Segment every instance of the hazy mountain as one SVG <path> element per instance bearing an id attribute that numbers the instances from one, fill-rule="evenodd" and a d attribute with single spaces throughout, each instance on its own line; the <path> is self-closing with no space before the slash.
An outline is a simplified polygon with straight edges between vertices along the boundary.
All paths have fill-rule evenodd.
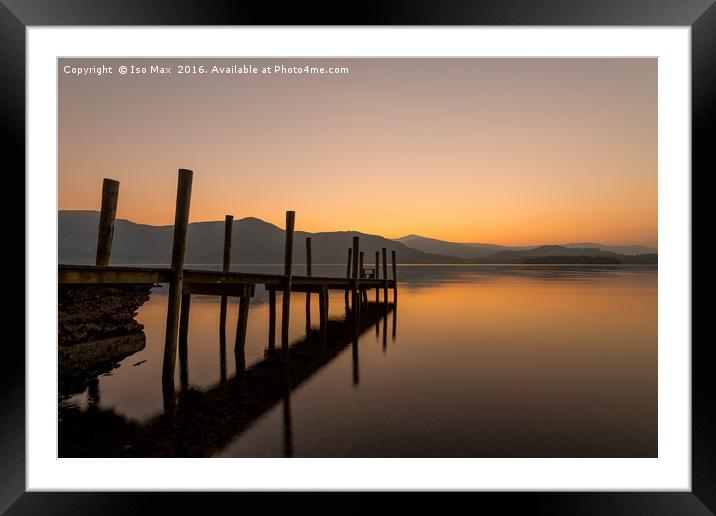
<path id="1" fill-rule="evenodd" d="M 603 249 L 597 244 L 587 247 L 576 247 L 584 244 L 568 244 L 575 247 L 552 245 L 511 248 L 489 244 L 467 244 L 448 242 L 412 235 L 396 240 L 350 231 L 311 233 L 296 231 L 294 237 L 294 264 L 305 264 L 305 237 L 312 236 L 312 261 L 317 264 L 345 264 L 347 259 L 347 250 L 352 244 L 352 236 L 361 236 L 361 249 L 365 252 L 364 264 L 374 264 L 376 250 L 386 247 L 388 251 L 396 250 L 399 263 L 523 263 L 527 262 L 570 263 L 597 263 L 601 257 L 604 263 L 656 263 L 656 254 L 641 253 L 637 256 L 629 256 Z M 173 227 L 139 224 L 119 218 L 115 224 L 112 257 L 112 264 L 169 264 L 171 255 Z M 232 264 L 281 264 L 283 260 L 285 238 L 283 229 L 254 217 L 247 217 L 234 222 L 232 236 Z M 99 214 L 95 211 L 60 211 L 58 215 L 59 263 L 76 264 L 94 264 Z M 224 221 L 213 221 L 189 224 L 186 260 L 187 264 L 218 264 L 222 262 Z M 627 246 L 630 252 L 651 249 L 639 246 Z"/>
<path id="2" fill-rule="evenodd" d="M 457 243 L 419 236 L 420 235 L 409 235 L 394 240 L 412 248 L 425 252 L 446 255 L 466 259 L 466 258 L 485 257 L 502 250 L 509 250 L 514 248 L 491 244 L 475 243 Z"/>
<path id="3" fill-rule="evenodd" d="M 573 243 L 563 244 L 564 247 L 573 248 L 578 248 L 582 249 L 587 248 L 596 248 L 604 251 L 608 251 L 624 255 L 630 255 L 653 254 L 658 253 L 657 248 L 639 245 L 608 245 L 596 243 Z"/>
<path id="4" fill-rule="evenodd" d="M 352 246 L 352 236 L 361 236 L 361 248 L 365 253 L 364 263 L 371 264 L 375 261 L 375 252 L 386 246 L 389 259 L 391 250 L 396 250 L 399 261 L 403 263 L 456 263 L 461 261 L 457 258 L 432 254 L 409 248 L 401 243 L 375 235 L 369 235 L 352 231 L 311 233 L 296 231 L 294 235 L 294 263 L 305 263 L 305 236 L 312 236 L 312 259 L 314 263 L 347 263 L 347 249 Z M 115 264 L 165 264 L 170 262 L 173 230 L 172 226 L 154 226 L 139 224 L 123 219 L 116 219 L 111 262 Z M 285 237 L 283 229 L 254 217 L 247 217 L 234 222 L 232 236 L 232 263 L 283 263 Z M 59 263 L 78 264 L 92 264 L 95 258 L 99 213 L 95 211 L 60 211 L 58 215 L 58 231 Z M 222 262 L 223 250 L 224 221 L 193 223 L 189 225 L 185 263 L 196 264 L 217 264 Z"/>
<path id="5" fill-rule="evenodd" d="M 521 251 L 540 248 L 542 246 L 505 246 L 483 243 L 456 243 L 412 234 L 394 240 L 400 242 L 411 248 L 426 252 L 456 257 L 464 259 L 487 257 L 501 251 Z M 562 244 L 561 247 L 573 249 L 580 249 L 579 255 L 590 255 L 591 250 L 605 251 L 625 255 L 656 254 L 658 249 L 639 245 L 610 245 L 586 242 L 588 243 L 574 243 Z M 570 253 L 576 256 L 577 252 Z"/>
<path id="6" fill-rule="evenodd" d="M 549 257 L 578 256 L 583 256 L 613 258 L 619 258 L 623 256 L 618 254 L 596 248 L 569 248 L 564 246 L 554 245 L 544 245 L 532 249 L 522 250 L 507 250 L 498 252 L 488 257 L 488 260 L 499 263 L 503 262 L 520 263 L 530 259 Z"/>

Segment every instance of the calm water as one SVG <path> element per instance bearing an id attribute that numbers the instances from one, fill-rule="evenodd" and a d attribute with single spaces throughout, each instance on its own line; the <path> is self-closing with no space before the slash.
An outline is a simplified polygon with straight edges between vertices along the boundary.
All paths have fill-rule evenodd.
<path id="1" fill-rule="evenodd" d="M 221 364 L 218 297 L 192 297 L 186 366 L 176 368 L 177 408 L 165 408 L 161 379 L 167 288 L 155 288 L 151 298 L 139 311 L 138 320 L 145 325 L 147 348 L 125 359 L 117 369 L 100 377 L 96 392 L 80 394 L 60 402 L 60 455 L 127 455 L 261 457 L 649 457 L 657 456 L 657 269 L 648 267 L 536 266 L 400 266 L 397 304 L 386 309 L 371 305 L 354 337 L 355 323 L 342 321 L 346 316 L 343 292 L 330 293 L 327 341 L 318 337 L 318 297 L 312 296 L 312 331 L 306 340 L 305 293 L 292 294 L 289 367 L 274 359 L 265 360 L 268 340 L 268 294 L 260 287 L 252 300 L 245 351 L 246 372 L 237 378 L 233 346 L 236 329 L 237 300 L 230 298 L 226 336 L 226 361 Z M 345 266 L 314 266 L 314 275 L 344 275 Z M 244 270 L 279 272 L 281 267 L 240 267 Z M 280 347 L 280 294 L 278 301 L 277 342 Z"/>

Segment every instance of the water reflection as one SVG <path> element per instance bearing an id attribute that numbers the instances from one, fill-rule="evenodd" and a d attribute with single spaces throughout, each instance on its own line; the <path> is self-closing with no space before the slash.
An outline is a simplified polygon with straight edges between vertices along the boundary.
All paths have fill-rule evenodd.
<path id="1" fill-rule="evenodd" d="M 110 409 L 81 410 L 77 407 L 65 406 L 61 411 L 60 434 L 60 457 L 118 457 L 122 456 L 143 457 L 161 456 L 172 457 L 204 457 L 214 455 L 273 407 L 280 404 L 282 408 L 284 437 L 283 455 L 289 457 L 293 455 L 291 404 L 291 392 L 338 356 L 349 344 L 353 345 L 354 369 L 353 381 L 357 384 L 357 344 L 359 335 L 364 333 L 392 310 L 392 304 L 369 304 L 362 306 L 360 320 L 355 317 L 357 311 L 351 311 L 346 318 L 325 320 L 323 332 L 311 328 L 304 337 L 291 344 L 288 353 L 267 351 L 264 359 L 244 370 L 243 346 L 237 341 L 237 355 L 236 374 L 204 391 L 188 387 L 187 331 L 180 332 L 180 388 L 178 392 L 164 392 L 165 406 L 163 413 L 142 423 L 135 422 Z"/>
<path id="2" fill-rule="evenodd" d="M 230 297 L 225 307 L 225 324 L 218 323 L 222 310 L 219 297 L 193 296 L 184 352 L 180 344 L 177 389 L 163 393 L 159 385 L 166 295 L 158 288 L 137 316 L 145 326 L 147 347 L 127 359 L 112 374 L 100 376 L 93 388 L 60 403 L 60 454 L 111 456 L 346 457 L 651 457 L 657 455 L 657 272 L 655 267 L 594 266 L 462 267 L 399 267 L 400 302 L 383 311 L 384 304 L 371 302 L 356 331 L 349 295 L 347 309 L 343 292 L 334 292 L 327 303 L 328 325 L 321 333 L 319 295 L 307 299 L 313 317 L 307 333 L 302 294 L 294 294 L 290 325 L 291 354 L 287 364 L 275 347 L 276 315 L 270 313 L 282 294 L 256 290 L 245 330 L 243 354 L 227 361 L 227 343 L 236 342 L 239 302 Z M 345 275 L 344 266 L 314 266 L 315 275 Z M 300 350 L 310 350 L 311 362 Z M 301 363 L 313 372 L 306 376 Z"/>

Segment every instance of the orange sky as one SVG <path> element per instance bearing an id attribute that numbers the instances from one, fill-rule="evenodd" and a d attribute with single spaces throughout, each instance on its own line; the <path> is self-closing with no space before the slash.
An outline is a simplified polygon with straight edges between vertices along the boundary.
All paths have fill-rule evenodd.
<path id="1" fill-rule="evenodd" d="M 177 168 L 194 169 L 191 221 L 223 220 L 224 215 L 255 216 L 283 227 L 285 210 L 296 210 L 296 229 L 310 231 L 353 230 L 393 237 L 414 233 L 446 240 L 514 245 L 587 241 L 617 244 L 657 245 L 657 60 L 653 59 L 211 59 L 195 60 L 59 59 L 59 209 L 99 209 L 102 177 L 120 180 L 119 217 L 150 224 L 173 223 Z M 349 66 L 349 75 L 177 75 L 177 64 L 215 64 Z M 130 64 L 173 66 L 172 75 L 118 75 L 116 66 Z M 115 66 L 115 74 L 79 77 L 63 73 L 63 67 L 103 65 Z"/>

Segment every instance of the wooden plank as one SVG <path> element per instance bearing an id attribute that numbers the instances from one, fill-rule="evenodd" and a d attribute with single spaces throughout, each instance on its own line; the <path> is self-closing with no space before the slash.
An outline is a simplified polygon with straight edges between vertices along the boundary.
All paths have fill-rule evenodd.
<path id="1" fill-rule="evenodd" d="M 100 267 L 81 265 L 63 265 L 58 266 L 58 283 L 66 285 L 83 285 L 140 284 L 169 283 L 173 274 L 169 268 L 133 267 Z M 257 273 L 229 272 L 184 269 L 183 284 L 187 285 L 196 284 L 206 285 L 210 284 L 223 285 L 259 284 L 266 285 L 268 289 L 277 287 L 283 290 L 285 283 L 285 276 Z M 331 289 L 351 289 L 353 283 L 352 279 L 316 276 L 309 277 L 303 276 L 292 276 L 292 285 L 312 285 L 319 286 L 326 283 Z M 384 280 L 366 279 L 361 280 L 361 284 L 369 287 L 382 286 Z M 393 281 L 388 279 L 388 286 L 393 286 Z"/>
<path id="2" fill-rule="evenodd" d="M 171 266 L 173 276 L 170 284 L 167 305 L 167 316 L 163 368 L 162 377 L 164 382 L 173 383 L 176 358 L 176 350 L 182 290 L 183 273 L 186 245 L 193 171 L 184 169 L 179 169 L 178 178 Z"/>
<path id="3" fill-rule="evenodd" d="M 166 268 L 103 267 L 58 265 L 58 283 L 62 285 L 83 285 L 142 284 L 167 283 L 171 280 L 172 274 L 170 270 Z"/>
<path id="4" fill-rule="evenodd" d="M 198 295 L 209 295 L 227 297 L 252 297 L 254 290 L 254 285 L 250 284 L 211 284 L 189 283 L 184 282 L 183 288 L 183 292 Z"/>
<path id="5" fill-rule="evenodd" d="M 108 266 L 110 262 L 111 251 L 118 199 L 119 181 L 106 178 L 103 181 L 100 218 L 99 223 L 96 256 L 96 260 L 95 264 L 98 266 Z"/>
<path id="6" fill-rule="evenodd" d="M 240 284 L 244 283 L 255 284 L 268 284 L 283 285 L 285 281 L 285 276 L 278 274 L 231 272 L 214 271 L 190 269 L 184 269 L 184 282 L 191 283 L 202 283 L 206 284 L 210 283 L 221 284 Z"/>

